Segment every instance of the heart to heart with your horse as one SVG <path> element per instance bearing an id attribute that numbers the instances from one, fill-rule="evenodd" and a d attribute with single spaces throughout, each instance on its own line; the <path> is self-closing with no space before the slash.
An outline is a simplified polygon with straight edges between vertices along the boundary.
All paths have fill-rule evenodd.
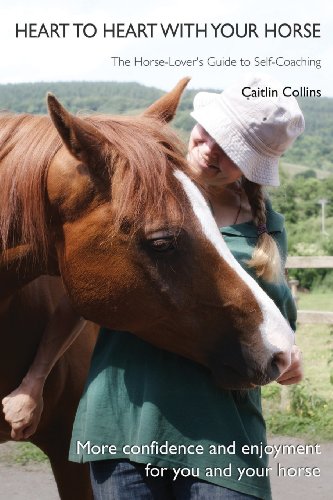
<path id="1" fill-rule="evenodd" d="M 88 23 L 16 23 L 15 30 L 16 38 L 66 38 L 66 36 L 74 36 L 78 38 L 93 38 L 100 35 L 104 38 L 153 38 L 158 35 L 167 38 L 206 38 L 210 36 L 214 38 L 306 38 L 321 38 L 321 28 L 320 23 L 290 23 L 266 23 L 261 26 L 251 23 L 234 23 L 226 22 L 204 23 L 122 23 L 111 22 L 100 25 L 90 22 Z"/>
<path id="2" fill-rule="evenodd" d="M 220 455 L 223 466 L 219 467 L 206 467 L 202 469 L 198 467 L 158 467 L 151 463 L 145 464 L 145 474 L 149 477 L 162 477 L 171 470 L 174 482 L 180 476 L 185 477 L 192 476 L 201 478 L 214 477 L 231 477 L 233 473 L 233 468 L 237 468 L 237 481 L 245 477 L 268 477 L 274 467 L 235 467 L 227 458 L 239 452 L 235 440 L 228 445 L 209 445 L 207 449 L 202 445 L 179 445 L 173 444 L 168 441 L 161 443 L 154 441 L 148 444 L 136 445 L 126 444 L 119 449 L 115 444 L 95 444 L 90 441 L 76 441 L 76 450 L 78 454 L 84 450 L 90 456 L 102 455 L 111 456 L 121 452 L 125 458 L 146 454 L 157 455 L 161 457 L 166 456 L 186 455 L 190 456 L 207 454 L 212 455 Z M 320 444 L 277 444 L 271 445 L 262 442 L 258 444 L 241 446 L 240 451 L 244 458 L 244 465 L 246 461 L 246 456 L 255 455 L 260 458 L 266 455 L 277 461 L 282 455 L 295 455 L 295 465 L 291 467 L 285 467 L 278 461 L 272 465 L 276 468 L 276 476 L 281 477 L 320 477 L 321 473 L 320 468 L 315 466 L 297 466 L 297 455 L 321 455 Z"/>

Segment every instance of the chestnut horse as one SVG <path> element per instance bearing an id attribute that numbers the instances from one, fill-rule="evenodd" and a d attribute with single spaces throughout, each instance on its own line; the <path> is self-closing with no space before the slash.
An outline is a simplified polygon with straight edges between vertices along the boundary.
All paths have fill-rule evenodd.
<path id="1" fill-rule="evenodd" d="M 7 114 L 0 116 L 0 210 L 0 329 L 1 333 L 0 398 L 13 390 L 20 382 L 31 362 L 46 325 L 63 292 L 62 283 L 76 310 L 92 322 L 118 330 L 129 331 L 158 347 L 175 352 L 204 365 L 222 388 L 246 388 L 274 380 L 289 363 L 293 334 L 288 324 L 274 304 L 232 256 L 222 238 L 203 195 L 191 178 L 181 145 L 166 123 L 173 117 L 188 79 L 184 79 L 169 93 L 151 106 L 140 117 L 72 116 L 51 94 L 48 99 L 50 117 Z M 62 499 L 89 498 L 88 478 L 79 466 L 67 462 L 66 457 L 73 418 L 86 373 L 95 334 L 91 325 L 56 365 L 49 378 L 45 391 L 45 407 L 39 427 L 31 440 L 49 455 Z M 9 426 L 2 420 L 0 424 L 0 441 L 10 439 Z"/>

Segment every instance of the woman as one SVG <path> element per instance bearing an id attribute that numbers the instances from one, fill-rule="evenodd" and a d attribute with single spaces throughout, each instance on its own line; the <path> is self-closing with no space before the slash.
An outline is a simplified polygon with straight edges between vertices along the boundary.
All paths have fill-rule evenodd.
<path id="1" fill-rule="evenodd" d="M 125 332 L 112 332 L 102 328 L 93 357 L 87 384 L 80 403 L 74 427 L 70 458 L 75 461 L 90 461 L 94 494 L 97 499 L 175 499 L 270 498 L 266 456 L 247 453 L 248 446 L 265 444 L 265 426 L 261 411 L 260 388 L 241 392 L 219 390 L 205 369 L 188 360 L 156 348 Z M 199 181 L 205 185 L 213 214 L 231 251 L 272 298 L 294 327 L 295 323 L 295 308 L 287 284 L 281 279 L 286 255 L 286 239 L 282 216 L 274 212 L 262 189 L 262 185 L 278 186 L 278 158 L 302 131 L 304 126 L 303 116 L 294 98 L 284 98 L 279 84 L 267 77 L 256 76 L 229 88 L 221 94 L 199 93 L 195 98 L 192 116 L 198 121 L 190 136 L 188 159 Z M 33 415 L 27 418 L 28 434 L 34 428 L 41 412 L 42 386 L 52 363 L 45 363 L 46 358 L 54 360 L 64 348 L 60 340 L 58 346 L 39 353 L 25 380 L 25 389 Z M 22 395 L 20 388 L 4 400 L 4 410 L 16 436 L 24 436 L 24 426 L 14 424 L 23 416 L 14 404 Z M 283 384 L 297 383 L 302 377 L 299 353 L 295 346 L 291 364 L 278 381 Z M 267 86 L 281 90 L 281 94 L 273 98 L 243 98 L 241 89 L 245 86 L 255 88 Z M 69 324 L 75 320 L 69 307 L 62 305 L 59 310 L 67 315 Z"/>

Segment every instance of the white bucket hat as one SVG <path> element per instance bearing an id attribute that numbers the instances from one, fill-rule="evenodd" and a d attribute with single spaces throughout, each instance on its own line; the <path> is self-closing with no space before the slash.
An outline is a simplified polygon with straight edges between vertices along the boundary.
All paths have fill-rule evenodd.
<path id="1" fill-rule="evenodd" d="M 255 75 L 249 75 L 242 81 L 229 87 L 220 94 L 204 92 L 199 92 L 194 99 L 194 109 L 191 115 L 209 134 L 240 169 L 247 179 L 256 183 L 267 186 L 279 186 L 278 162 L 280 157 L 290 146 L 293 142 L 304 130 L 304 118 L 295 97 L 284 97 L 282 84 L 267 75 Z M 241 94 L 244 87 L 250 87 L 246 90 L 247 95 L 251 95 L 251 90 L 257 92 L 260 88 L 270 96 L 276 90 L 278 96 L 268 97 L 246 97 Z"/>

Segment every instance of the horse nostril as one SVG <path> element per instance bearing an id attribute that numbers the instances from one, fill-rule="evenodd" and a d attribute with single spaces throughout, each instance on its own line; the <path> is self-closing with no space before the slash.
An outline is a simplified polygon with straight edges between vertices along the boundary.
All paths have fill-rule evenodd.
<path id="1" fill-rule="evenodd" d="M 291 357 L 289 352 L 278 352 L 273 355 L 273 357 L 271 361 L 271 366 L 274 372 L 277 371 L 277 376 L 276 378 L 282 374 L 288 367 L 289 366 L 291 361 Z"/>

